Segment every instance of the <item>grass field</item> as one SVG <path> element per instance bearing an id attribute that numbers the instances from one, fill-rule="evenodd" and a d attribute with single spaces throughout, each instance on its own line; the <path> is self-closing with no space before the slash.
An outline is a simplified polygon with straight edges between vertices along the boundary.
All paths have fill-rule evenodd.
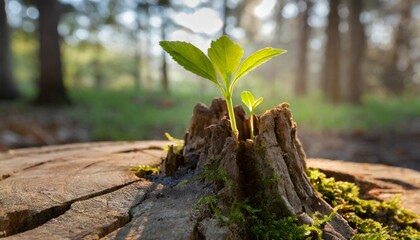
<path id="1" fill-rule="evenodd" d="M 168 94 L 160 92 L 137 92 L 128 90 L 112 91 L 102 91 L 87 89 L 70 92 L 75 105 L 64 112 L 71 118 L 77 119 L 90 129 L 94 140 L 125 140 L 148 139 L 160 139 L 164 138 L 163 132 L 169 132 L 174 136 L 182 138 L 185 131 L 188 126 L 193 107 L 198 102 L 209 104 L 212 98 L 218 94 L 202 94 L 195 92 L 179 92 Z M 393 126 L 399 126 L 409 119 L 418 119 L 420 115 L 420 98 L 400 98 L 396 99 L 372 97 L 366 98 L 363 105 L 359 107 L 346 104 L 328 104 L 319 96 L 311 96 L 297 99 L 291 98 L 281 99 L 290 103 L 295 119 L 298 125 L 317 130 L 327 130 L 348 131 L 361 130 L 366 131 L 379 130 Z M 267 109 L 274 107 L 281 102 L 274 98 L 266 98 L 256 111 L 260 113 Z M 240 100 L 236 98 L 235 103 L 239 104 Z"/>
<path id="2" fill-rule="evenodd" d="M 131 140 L 164 139 L 164 133 L 168 132 L 175 137 L 182 138 L 184 133 L 188 126 L 194 105 L 198 102 L 202 102 L 208 105 L 214 96 L 220 96 L 216 89 L 209 88 L 205 93 L 192 90 L 176 90 L 169 94 L 156 91 L 110 90 L 83 89 L 71 90 L 70 94 L 74 104 L 72 106 L 59 109 L 58 113 L 77 122 L 89 131 L 90 138 L 95 141 L 104 140 Z M 298 126 L 307 129 L 329 131 L 376 131 L 388 128 L 399 129 L 407 120 L 420 120 L 420 98 L 387 98 L 373 97 L 365 98 L 364 104 L 358 107 L 342 103 L 334 105 L 324 102 L 321 96 L 314 95 L 303 98 L 296 98 L 279 95 L 280 96 L 265 97 L 264 102 L 257 108 L 256 112 L 261 113 L 266 110 L 274 107 L 284 101 L 289 102 Z M 27 99 L 9 106 L 19 108 L 20 112 L 37 110 L 26 104 L 29 95 Z M 237 90 L 234 105 L 242 103 L 238 97 L 240 90 Z M 258 94 L 258 89 L 254 89 L 257 97 L 270 94 Z"/>
<path id="3" fill-rule="evenodd" d="M 93 139 L 98 140 L 127 140 L 150 139 L 164 139 L 164 132 L 169 132 L 174 136 L 182 138 L 186 128 L 187 128 L 193 107 L 197 101 L 202 100 L 207 103 L 212 98 L 209 96 L 202 97 L 179 93 L 167 95 L 159 92 L 139 92 L 122 90 L 117 92 L 113 91 L 100 91 L 84 90 L 82 91 L 73 91 L 71 94 L 75 104 L 67 113 L 69 117 L 79 119 L 91 129 Z"/>

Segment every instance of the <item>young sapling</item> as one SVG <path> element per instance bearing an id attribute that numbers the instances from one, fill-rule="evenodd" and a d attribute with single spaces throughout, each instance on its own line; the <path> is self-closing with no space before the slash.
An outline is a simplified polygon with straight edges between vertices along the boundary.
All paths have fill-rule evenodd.
<path id="1" fill-rule="evenodd" d="M 232 131 L 236 140 L 238 139 L 238 134 L 232 100 L 234 87 L 238 80 L 245 76 L 248 73 L 272 58 L 287 51 L 274 48 L 264 48 L 252 54 L 243 61 L 242 60 L 244 50 L 238 45 L 231 41 L 227 36 L 224 35 L 216 40 L 211 42 L 211 46 L 208 50 L 208 57 L 199 49 L 190 43 L 179 41 L 161 41 L 160 45 L 176 62 L 187 70 L 197 75 L 209 80 L 217 85 L 221 91 L 226 102 Z"/>
<path id="2" fill-rule="evenodd" d="M 249 110 L 250 126 L 250 133 L 251 139 L 254 139 L 254 122 L 253 124 L 254 112 L 255 108 L 263 101 L 263 98 L 261 97 L 256 100 L 255 99 L 251 92 L 247 91 L 244 91 L 241 93 L 241 97 L 242 101 L 248 109 Z"/>
<path id="3" fill-rule="evenodd" d="M 184 140 L 175 138 L 170 135 L 169 133 L 165 133 L 166 138 L 173 143 L 173 145 L 172 143 L 174 153 L 180 153 L 184 146 Z M 164 151 L 167 152 L 169 151 L 170 145 L 166 145 L 165 147 L 164 145 Z"/>

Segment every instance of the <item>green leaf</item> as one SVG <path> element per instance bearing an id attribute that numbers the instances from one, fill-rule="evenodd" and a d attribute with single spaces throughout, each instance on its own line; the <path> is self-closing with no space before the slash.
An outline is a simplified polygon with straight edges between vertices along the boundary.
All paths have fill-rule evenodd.
<path id="1" fill-rule="evenodd" d="M 254 100 L 253 106 L 253 110 L 254 109 L 263 101 L 263 97 L 258 98 L 255 102 Z"/>
<path id="2" fill-rule="evenodd" d="M 243 103 L 246 105 L 250 112 L 253 112 L 254 98 L 254 97 L 251 92 L 247 91 L 243 91 L 241 94 L 241 98 Z"/>
<path id="3" fill-rule="evenodd" d="M 211 81 L 218 84 L 215 70 L 212 64 L 206 55 L 199 49 L 190 43 L 178 41 L 161 41 L 159 44 L 176 62 L 187 70 L 195 74 Z"/>
<path id="4" fill-rule="evenodd" d="M 245 59 L 239 68 L 236 74 L 235 78 L 234 83 L 251 71 L 258 67 L 267 61 L 276 56 L 286 52 L 286 50 L 271 48 L 264 48 L 254 53 Z"/>
<path id="5" fill-rule="evenodd" d="M 212 41 L 211 46 L 208 50 L 208 55 L 215 67 L 218 72 L 222 77 L 226 84 L 230 84 L 225 81 L 230 81 L 231 77 L 237 69 L 240 63 L 243 56 L 243 49 L 238 45 L 231 41 L 228 37 L 224 35 L 215 41 Z"/>

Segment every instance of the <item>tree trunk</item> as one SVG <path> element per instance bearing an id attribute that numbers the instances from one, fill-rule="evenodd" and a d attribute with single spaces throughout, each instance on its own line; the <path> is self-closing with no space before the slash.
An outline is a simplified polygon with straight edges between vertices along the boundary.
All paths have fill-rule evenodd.
<path id="1" fill-rule="evenodd" d="M 141 64 L 142 64 L 141 58 L 140 47 L 141 47 L 139 43 L 137 46 L 137 48 L 134 57 L 134 65 L 135 63 L 134 72 L 134 86 L 137 91 L 140 90 L 141 86 L 142 78 L 141 79 L 142 68 Z M 140 41 L 139 38 L 138 41 Z"/>
<path id="2" fill-rule="evenodd" d="M 61 59 L 60 40 L 57 28 L 58 27 L 60 12 L 60 6 L 58 0 L 36 0 L 35 3 L 39 11 L 39 37 L 40 47 L 39 51 L 40 71 L 40 77 L 38 81 L 38 94 L 35 103 L 38 104 L 57 105 L 70 103 L 64 83 L 63 78 L 62 66 Z"/>
<path id="3" fill-rule="evenodd" d="M 227 20 L 229 12 L 228 13 L 229 9 L 227 5 L 227 0 L 222 0 L 223 4 L 222 8 L 223 14 L 223 22 L 222 31 L 222 35 L 226 35 L 227 34 L 226 29 L 227 31 Z"/>
<path id="4" fill-rule="evenodd" d="M 15 99 L 19 97 L 19 93 L 14 81 L 12 70 L 12 66 L 10 48 L 10 37 L 9 26 L 7 21 L 7 17 L 5 5 L 5 0 L 0 0 L 0 100 L 11 100 Z"/>
<path id="5" fill-rule="evenodd" d="M 102 47 L 100 43 L 98 42 L 94 44 L 95 52 L 95 54 L 94 59 L 92 64 L 93 70 L 93 75 L 96 89 L 103 89 L 104 87 L 104 78 L 101 69 L 101 62 L 100 58 L 101 58 Z"/>
<path id="6" fill-rule="evenodd" d="M 351 104 L 360 104 L 363 86 L 363 63 L 365 55 L 366 45 L 366 37 L 363 25 L 360 20 L 360 15 L 363 9 L 363 0 L 348 0 L 349 12 L 349 36 L 350 40 L 349 45 L 349 62 L 347 74 L 347 92 L 348 90 L 347 99 Z"/>
<path id="7" fill-rule="evenodd" d="M 296 73 L 295 92 L 297 96 L 303 96 L 307 94 L 307 84 L 308 54 L 308 40 L 310 36 L 310 27 L 308 23 L 309 13 L 312 7 L 313 3 L 311 1 L 305 0 L 306 8 L 302 15 L 300 19 L 299 39 L 298 42 L 298 61 L 296 67 Z"/>
<path id="8" fill-rule="evenodd" d="M 168 72 L 167 61 L 165 52 L 162 52 L 162 57 L 161 74 L 161 82 L 162 90 L 167 93 L 169 93 L 169 83 Z M 162 39 L 166 39 L 166 29 L 167 21 L 166 16 L 164 16 L 166 11 L 164 10 L 162 10 L 162 18 L 161 33 Z"/>
<path id="9" fill-rule="evenodd" d="M 273 18 L 274 20 L 276 25 L 273 31 L 273 35 L 272 44 L 280 46 L 284 45 L 286 44 L 282 42 L 283 29 L 283 25 L 284 19 L 282 13 L 282 11 L 286 3 L 286 1 L 282 0 L 277 0 L 274 9 L 274 14 Z M 273 86 L 268 93 L 269 98 L 270 97 L 274 97 L 278 95 L 278 91 L 277 91 L 275 86 L 277 81 L 275 80 L 283 78 L 283 72 L 278 68 L 277 63 L 273 62 L 268 62 L 269 68 L 268 67 L 269 71 L 268 74 L 270 75 L 267 79 L 268 84 L 272 85 Z"/>
<path id="10" fill-rule="evenodd" d="M 339 79 L 340 71 L 340 42 L 339 25 L 340 19 L 338 13 L 338 7 L 340 0 L 329 0 L 330 10 L 328 16 L 328 24 L 326 28 L 327 42 L 325 52 L 325 58 L 323 70 L 322 88 L 324 93 L 328 100 L 334 103 L 338 102 L 340 97 L 340 77 Z"/>
<path id="11" fill-rule="evenodd" d="M 197 173 L 203 174 L 207 183 L 214 184 L 218 203 L 221 214 L 229 215 L 233 205 L 242 202 L 247 202 L 254 208 L 274 215 L 279 219 L 295 215 L 302 223 L 311 224 L 312 219 L 310 215 L 318 212 L 324 215 L 330 215 L 333 209 L 317 195 L 310 183 L 306 173 L 305 155 L 297 135 L 296 125 L 293 121 L 291 112 L 288 108 L 288 104 L 284 103 L 256 118 L 255 131 L 256 138 L 251 141 L 249 131 L 249 120 L 241 106 L 234 107 L 239 133 L 239 141 L 234 139 L 227 116 L 226 102 L 221 98 L 213 100 L 210 108 L 200 103 L 194 109 L 189 128 L 184 139 L 185 143 L 182 153 L 182 161 L 173 156 L 173 152 L 169 152 L 168 157 L 163 164 L 162 169 L 165 174 L 174 174 L 178 164 L 182 164 L 188 168 L 196 169 Z M 346 221 L 339 215 L 335 214 L 331 221 L 326 224 L 323 230 L 323 236 L 327 239 L 349 239 L 354 232 Z M 239 239 L 252 239 L 253 236 L 245 234 Z M 210 175 L 208 171 L 217 171 Z M 221 180 L 216 177 L 224 176 Z"/>
<path id="12" fill-rule="evenodd" d="M 411 12 L 412 0 L 406 0 L 399 3 L 400 15 L 399 22 L 397 26 L 394 30 L 393 43 L 391 51 L 391 55 L 389 59 L 386 64 L 385 69 L 383 73 L 383 79 L 384 83 L 388 90 L 390 92 L 396 95 L 400 95 L 406 87 L 408 80 L 412 75 L 412 64 L 410 61 L 410 40 Z M 402 62 L 406 62 L 402 64 Z"/>
<path id="13" fill-rule="evenodd" d="M 164 92 L 168 93 L 170 91 L 169 88 L 168 70 L 167 67 L 167 60 L 165 54 L 162 54 L 162 63 L 161 70 L 162 74 L 161 77 L 162 88 Z"/>
<path id="14" fill-rule="evenodd" d="M 144 54 L 144 69 L 144 83 L 143 81 L 144 89 L 149 90 L 151 90 L 153 87 L 154 83 L 154 79 L 152 76 L 151 72 L 152 66 L 150 54 L 150 50 L 148 46 L 150 46 L 152 45 L 150 36 L 146 38 L 148 39 L 145 41 L 145 45 L 146 45 L 143 52 Z M 149 34 L 150 35 L 150 31 Z"/>
<path id="15" fill-rule="evenodd" d="M 276 23 L 276 26 L 274 32 L 274 42 L 277 43 L 281 43 L 280 38 L 280 37 L 282 33 L 282 24 L 284 19 L 282 13 L 282 11 L 286 3 L 286 1 L 282 0 L 278 0 L 276 3 L 275 8 L 274 19 Z"/>

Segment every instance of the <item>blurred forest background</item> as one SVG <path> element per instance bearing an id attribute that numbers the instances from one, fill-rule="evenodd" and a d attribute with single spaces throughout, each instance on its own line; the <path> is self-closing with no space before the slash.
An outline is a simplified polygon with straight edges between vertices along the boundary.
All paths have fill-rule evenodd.
<path id="1" fill-rule="evenodd" d="M 240 82 L 236 91 L 236 104 L 240 103 L 239 94 L 243 89 L 252 90 L 255 95 L 265 97 L 260 112 L 284 101 L 290 102 L 306 151 L 310 157 L 324 157 L 399 165 L 420 170 L 420 1 L 410 0 L 139 0 L 0 0 L 0 151 L 12 148 L 87 141 L 163 139 L 165 131 L 181 139 L 188 125 L 193 106 L 198 102 L 209 103 L 214 96 L 220 95 L 217 88 L 205 80 L 188 73 L 162 52 L 157 42 L 163 39 L 189 41 L 206 52 L 211 40 L 225 33 L 245 48 L 245 56 L 260 48 L 269 46 L 289 50 L 286 54 L 274 59 Z"/>

